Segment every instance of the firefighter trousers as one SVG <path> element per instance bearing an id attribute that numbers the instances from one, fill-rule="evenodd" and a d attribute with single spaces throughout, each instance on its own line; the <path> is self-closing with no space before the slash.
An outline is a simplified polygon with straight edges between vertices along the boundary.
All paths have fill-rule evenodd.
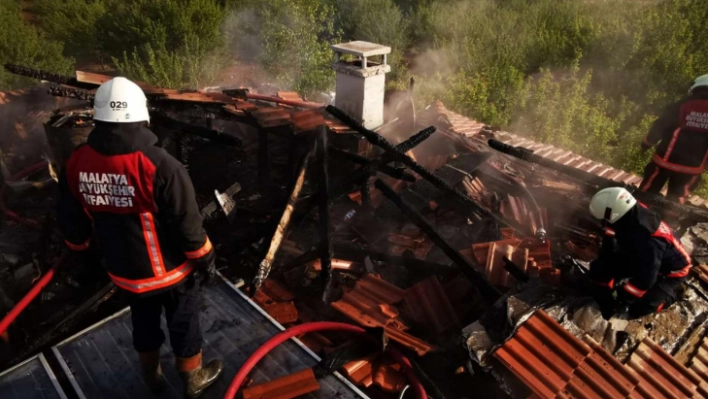
<path id="1" fill-rule="evenodd" d="M 667 198 L 681 203 L 685 202 L 686 198 L 690 195 L 691 191 L 697 187 L 701 180 L 701 175 L 694 175 L 681 173 L 665 169 L 657 165 L 651 161 L 645 168 L 642 182 L 639 187 L 639 191 L 656 194 L 658 195 L 668 181 Z"/>
<path id="2" fill-rule="evenodd" d="M 161 316 L 164 308 L 171 345 L 175 356 L 184 358 L 191 357 L 199 353 L 202 347 L 202 337 L 199 322 L 199 309 L 201 294 L 199 286 L 192 275 L 183 283 L 171 289 L 152 296 L 142 297 L 134 297 L 130 299 L 131 316 L 133 327 L 133 346 L 139 352 L 148 352 L 157 351 L 165 341 L 165 335 L 161 327 Z"/>

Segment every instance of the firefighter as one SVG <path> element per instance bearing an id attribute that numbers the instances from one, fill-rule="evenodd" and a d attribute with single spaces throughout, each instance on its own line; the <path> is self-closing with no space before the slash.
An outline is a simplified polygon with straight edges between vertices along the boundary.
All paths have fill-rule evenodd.
<path id="1" fill-rule="evenodd" d="M 674 303 L 679 297 L 679 289 L 689 272 L 692 260 L 666 223 L 661 220 L 659 216 L 640 203 L 624 188 L 613 187 L 601 190 L 594 195 L 590 203 L 590 212 L 596 218 L 602 220 L 605 226 L 605 236 L 600 254 L 596 260 L 591 263 L 589 275 L 595 284 L 595 296 L 607 319 L 618 308 L 628 312 L 630 318 L 637 318 L 651 313 L 658 312 Z"/>
<path id="2" fill-rule="evenodd" d="M 668 181 L 667 197 L 680 203 L 684 203 L 689 194 L 700 182 L 708 157 L 708 75 L 704 75 L 697 78 L 689 91 L 689 95 L 680 101 L 669 106 L 660 117 L 655 121 L 646 137 L 642 140 L 641 147 L 643 151 L 658 145 L 650 163 L 646 166 L 639 190 L 644 192 L 659 193 Z"/>
<path id="3" fill-rule="evenodd" d="M 224 368 L 221 359 L 202 364 L 202 338 L 199 323 L 200 288 L 214 273 L 215 252 L 203 226 L 192 183 L 183 165 L 156 145 L 158 139 L 147 127 L 149 119 L 146 96 L 139 86 L 123 77 L 117 77 L 99 86 L 94 101 L 94 127 L 85 145 L 77 147 L 68 161 L 59 182 L 58 221 L 68 246 L 75 251 L 85 251 L 93 241 L 105 260 L 110 278 L 118 288 L 128 293 L 133 327 L 133 344 L 138 354 L 146 384 L 156 392 L 165 386 L 160 361 L 160 348 L 166 338 L 160 326 L 161 315 L 164 308 L 172 349 L 176 357 L 176 366 L 185 384 L 185 397 L 196 398 L 218 378 Z"/>

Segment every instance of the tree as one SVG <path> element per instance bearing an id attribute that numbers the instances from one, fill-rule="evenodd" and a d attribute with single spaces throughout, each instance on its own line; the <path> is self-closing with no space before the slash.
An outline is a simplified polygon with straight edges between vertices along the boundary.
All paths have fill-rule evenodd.
<path id="1" fill-rule="evenodd" d="M 37 16 L 42 29 L 48 36 L 65 43 L 65 52 L 79 59 L 96 59 L 103 65 L 110 60 L 110 52 L 105 41 L 99 33 L 99 22 L 113 5 L 109 0 L 95 0 L 91 1 L 83 0 L 34 0 L 32 10 Z"/>
<path id="2" fill-rule="evenodd" d="M 342 31 L 345 40 L 364 40 L 393 47 L 392 52 L 388 57 L 388 61 L 392 68 L 392 73 L 389 79 L 395 80 L 406 77 L 406 66 L 403 62 L 403 55 L 410 43 L 409 29 L 410 25 L 409 21 L 393 0 L 340 0 L 336 2 L 337 12 L 336 24 Z"/>
<path id="3" fill-rule="evenodd" d="M 0 3 L 0 64 L 11 63 L 24 65 L 47 70 L 58 73 L 69 73 L 73 64 L 72 60 L 62 55 L 62 43 L 48 38 L 40 31 L 25 21 L 23 17 L 19 1 L 11 0 L 5 0 Z M 0 90 L 7 90 L 32 85 L 31 81 L 7 73 L 4 69 L 0 68 Z"/>
<path id="4" fill-rule="evenodd" d="M 239 2 L 238 7 L 233 11 L 226 24 L 226 33 L 232 50 L 238 58 L 257 61 L 271 74 L 278 84 L 308 95 L 333 88 L 334 74 L 330 67 L 334 57 L 330 46 L 339 40 L 340 34 L 334 27 L 335 8 L 328 1 L 318 0 L 271 0 L 267 1 L 251 0 Z"/>

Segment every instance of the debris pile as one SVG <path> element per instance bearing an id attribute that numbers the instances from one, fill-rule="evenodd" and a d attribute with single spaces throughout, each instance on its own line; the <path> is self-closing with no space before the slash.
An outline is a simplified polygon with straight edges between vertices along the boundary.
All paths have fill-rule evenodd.
<path id="1" fill-rule="evenodd" d="M 696 279 L 687 304 L 632 325 L 634 339 L 619 339 L 619 330 L 604 323 L 596 332 L 580 316 L 589 299 L 574 291 L 574 282 L 586 269 L 581 262 L 594 259 L 600 245 L 601 225 L 586 212 L 590 193 L 605 186 L 639 183 L 635 178 L 552 147 L 520 148 L 523 139 L 454 115 L 437 102 L 410 121 L 399 115 L 385 115 L 385 124 L 373 130 L 337 107 L 310 102 L 289 91 L 266 97 L 243 88 L 204 92 L 163 89 L 142 84 L 151 108 L 151 127 L 163 147 L 189 167 L 209 235 L 217 248 L 219 272 L 236 282 L 270 316 L 285 327 L 320 320 L 354 322 L 381 339 L 376 346 L 333 333 L 308 333 L 299 339 L 323 359 L 322 365 L 264 384 L 252 385 L 243 390 L 243 398 L 269 397 L 288 398 L 318 390 L 317 376 L 324 371 L 342 371 L 352 382 L 378 397 L 401 397 L 409 382 L 403 369 L 386 354 L 387 345 L 405 348 L 417 373 L 433 376 L 421 380 L 432 397 L 463 397 L 472 387 L 450 382 L 471 374 L 457 372 L 469 360 L 459 333 L 462 327 L 472 359 L 484 367 L 501 368 L 485 361 L 490 355 L 500 360 L 540 397 L 552 397 L 563 391 L 580 392 L 608 367 L 626 370 L 617 359 L 631 352 L 630 364 L 638 364 L 646 336 L 678 351 L 691 334 L 702 329 L 708 315 L 704 289 Z M 84 142 L 92 127 L 91 103 L 96 87 L 111 77 L 81 72 L 70 78 L 10 64 L 7 70 L 54 83 L 48 93 L 82 102 L 55 110 L 45 124 L 52 174 L 59 172 L 74 147 Z M 660 197 L 642 197 L 648 205 L 672 210 L 675 226 L 699 238 L 695 223 L 708 220 L 706 209 L 694 206 L 667 204 Z M 574 370 L 552 370 L 557 376 L 548 381 L 525 359 L 539 351 L 571 358 Z M 26 253 L 2 253 L 0 271 L 28 277 L 48 266 L 25 266 Z M 621 372 L 628 380 L 613 388 L 626 394 L 646 385 L 630 371 Z M 689 321 L 680 330 L 657 333 L 673 314 Z M 9 203 L 25 216 L 38 216 L 20 202 L 17 191 Z M 505 313 L 517 300 L 525 304 L 514 318 Z M 568 339 L 547 348 L 551 331 Z M 43 240 L 57 240 L 49 218 Z M 15 329 L 34 337 L 26 325 Z M 0 298 L 8 308 L 16 298 Z M 48 190 L 32 194 L 52 198 Z M 696 268 L 707 283 L 705 268 Z M 596 341 L 579 341 L 586 334 Z M 535 328 L 538 319 L 543 319 L 543 328 Z M 694 251 L 708 246 L 697 242 Z M 401 131 L 413 125 L 417 131 Z"/>

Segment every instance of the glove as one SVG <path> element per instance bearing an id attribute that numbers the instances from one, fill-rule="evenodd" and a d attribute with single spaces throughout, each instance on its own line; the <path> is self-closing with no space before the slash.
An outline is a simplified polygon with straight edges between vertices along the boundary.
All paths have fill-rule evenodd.
<path id="1" fill-rule="evenodd" d="M 216 273 L 216 269 L 215 265 L 216 255 L 213 247 L 209 252 L 202 257 L 197 259 L 192 260 L 193 265 L 195 269 L 195 276 L 201 287 L 209 285 L 215 280 Z"/>
<path id="2" fill-rule="evenodd" d="M 623 287 L 619 287 L 616 292 L 617 297 L 616 300 L 616 312 L 619 313 L 628 312 L 630 306 L 636 302 L 638 298 L 627 292 Z"/>

